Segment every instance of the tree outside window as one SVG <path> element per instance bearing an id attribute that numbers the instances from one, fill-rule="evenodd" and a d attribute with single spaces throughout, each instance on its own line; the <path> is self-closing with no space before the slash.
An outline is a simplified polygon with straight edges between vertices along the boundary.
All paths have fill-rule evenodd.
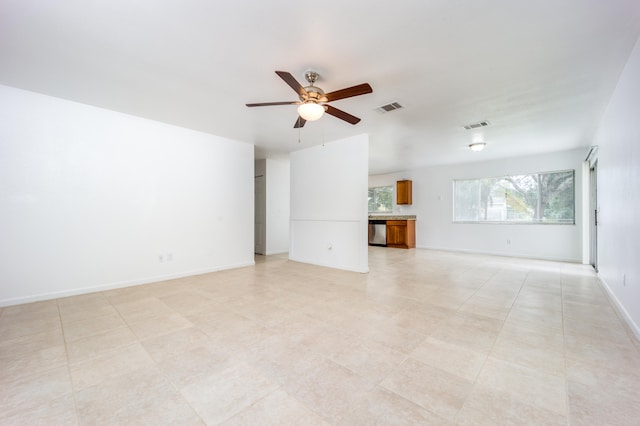
<path id="1" fill-rule="evenodd" d="M 536 223 L 575 223 L 575 171 L 571 171 L 548 172 L 525 175 L 507 176 L 499 178 L 489 178 L 454 181 L 454 222 L 513 222 Z"/>
<path id="2" fill-rule="evenodd" d="M 384 186 L 382 187 L 373 187 L 368 189 L 368 212 L 388 212 L 392 211 L 393 203 L 393 186 Z"/>

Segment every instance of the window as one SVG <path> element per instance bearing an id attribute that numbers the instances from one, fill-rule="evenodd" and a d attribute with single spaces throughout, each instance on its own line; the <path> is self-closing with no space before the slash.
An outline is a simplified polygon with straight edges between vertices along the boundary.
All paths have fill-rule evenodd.
<path id="1" fill-rule="evenodd" d="M 392 211 L 393 203 L 393 186 L 385 186 L 383 187 L 374 187 L 368 189 L 368 212 L 388 212 Z"/>
<path id="2" fill-rule="evenodd" d="M 454 180 L 454 222 L 502 222 L 560 224 L 575 224 L 575 170 L 570 171 L 548 172 L 525 175 L 509 176 L 497 178 L 487 178 L 467 180 Z"/>

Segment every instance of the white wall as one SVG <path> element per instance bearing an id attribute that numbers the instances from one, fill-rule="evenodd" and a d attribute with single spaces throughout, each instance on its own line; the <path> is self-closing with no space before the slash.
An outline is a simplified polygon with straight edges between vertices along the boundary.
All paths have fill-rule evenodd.
<path id="1" fill-rule="evenodd" d="M 582 163 L 587 151 L 582 149 L 541 155 L 482 162 L 426 168 L 391 174 L 370 176 L 369 186 L 395 185 L 396 181 L 404 178 L 413 180 L 413 204 L 409 206 L 394 206 L 394 213 L 411 214 L 417 215 L 416 228 L 416 246 L 422 248 L 477 252 L 491 254 L 578 262 L 582 262 L 582 216 L 581 212 L 582 200 Z M 487 224 L 456 224 L 452 222 L 453 215 L 452 180 L 457 179 L 465 179 L 561 170 L 575 169 L 576 187 L 576 225 L 529 225 L 511 224 L 507 225 Z"/>
<path id="2" fill-rule="evenodd" d="M 290 198 L 290 167 L 289 160 L 279 159 L 266 159 L 266 255 L 281 253 L 285 253 L 289 251 Z"/>
<path id="3" fill-rule="evenodd" d="M 198 132 L 0 85 L 0 265 L 0 304 L 5 305 L 129 285 L 215 270 L 253 264 L 253 146 Z"/>
<path id="4" fill-rule="evenodd" d="M 638 41 L 620 78 L 601 123 L 594 143 L 599 146 L 598 155 L 598 196 L 599 212 L 598 241 L 598 264 L 600 277 L 639 338 L 640 338 L 640 120 L 640 41 Z"/>
<path id="5" fill-rule="evenodd" d="M 291 153 L 290 159 L 291 171 L 291 230 L 289 258 L 293 260 L 360 272 L 368 272 L 367 213 L 368 135 L 356 136 Z"/>

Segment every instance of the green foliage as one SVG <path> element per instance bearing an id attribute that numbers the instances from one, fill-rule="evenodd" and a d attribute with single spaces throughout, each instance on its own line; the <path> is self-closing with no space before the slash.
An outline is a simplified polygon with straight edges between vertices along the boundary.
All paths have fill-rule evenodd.
<path id="1" fill-rule="evenodd" d="M 386 186 L 384 187 L 379 187 L 369 188 L 368 193 L 368 212 L 387 212 L 392 211 L 393 203 L 393 186 Z"/>
<path id="2" fill-rule="evenodd" d="M 574 171 L 565 171 L 524 175 L 510 176 L 494 179 L 486 179 L 462 180 L 454 181 L 454 221 L 503 221 L 526 222 L 559 223 L 574 223 L 575 217 L 575 184 Z"/>

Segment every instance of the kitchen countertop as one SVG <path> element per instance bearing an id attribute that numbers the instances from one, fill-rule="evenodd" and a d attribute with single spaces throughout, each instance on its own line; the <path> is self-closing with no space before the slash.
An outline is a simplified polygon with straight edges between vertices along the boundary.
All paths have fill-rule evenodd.
<path id="1" fill-rule="evenodd" d="M 377 215 L 370 215 L 368 216 L 369 220 L 416 220 L 416 215 L 389 215 L 379 214 L 381 215 L 375 214 Z"/>

